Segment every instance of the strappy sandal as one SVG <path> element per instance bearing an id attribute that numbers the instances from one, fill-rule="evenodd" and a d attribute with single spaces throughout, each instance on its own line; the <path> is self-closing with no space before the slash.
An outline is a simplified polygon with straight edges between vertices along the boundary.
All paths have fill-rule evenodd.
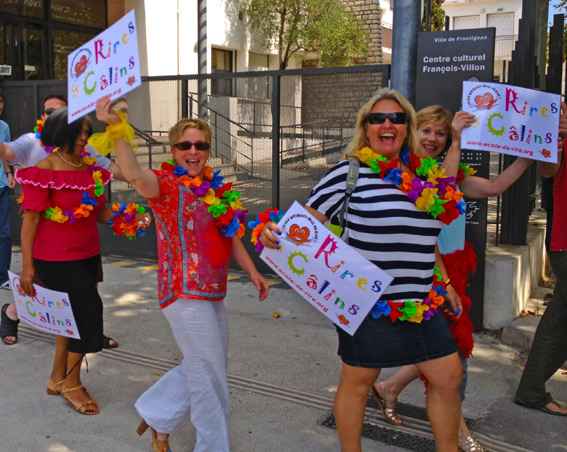
<path id="1" fill-rule="evenodd" d="M 373 396 L 377 402 L 380 408 L 385 419 L 390 423 L 397 426 L 403 425 L 403 421 L 399 416 L 397 412 L 396 406 L 396 402 L 394 402 L 393 406 L 389 407 L 386 402 L 387 394 L 383 382 L 377 383 L 380 384 L 384 397 L 382 398 L 376 389 L 374 384 L 371 388 L 371 392 Z"/>
<path id="2" fill-rule="evenodd" d="M 18 326 L 21 320 L 14 320 L 10 319 L 6 313 L 6 310 L 9 304 L 4 304 L 1 309 L 0 332 L 0 337 L 3 342 L 8 345 L 13 345 L 17 343 L 18 331 Z M 15 337 L 15 341 L 11 342 L 5 339 L 5 338 L 10 336 Z"/>
<path id="3" fill-rule="evenodd" d="M 46 391 L 48 395 L 60 395 L 62 391 L 57 388 L 62 385 L 64 383 L 65 379 L 61 380 L 62 381 L 55 382 L 50 378 L 48 379 Z"/>
<path id="4" fill-rule="evenodd" d="M 152 452 L 172 452 L 167 441 L 165 443 L 157 439 L 157 433 L 154 429 L 150 427 L 152 434 Z M 149 426 L 143 419 L 137 429 L 137 433 L 141 436 L 147 430 Z"/>
<path id="5" fill-rule="evenodd" d="M 458 449 L 459 452 L 491 452 L 487 449 L 480 443 L 471 435 L 466 438 L 466 440 L 459 444 Z"/>
<path id="6" fill-rule="evenodd" d="M 61 396 L 78 412 L 82 414 L 89 415 L 95 415 L 99 413 L 98 405 L 96 399 L 90 399 L 84 402 L 76 402 L 71 399 L 68 394 L 77 390 L 84 389 L 83 384 L 73 388 L 67 388 L 63 382 L 61 392 Z M 94 411 L 90 411 L 87 409 L 94 407 Z"/>

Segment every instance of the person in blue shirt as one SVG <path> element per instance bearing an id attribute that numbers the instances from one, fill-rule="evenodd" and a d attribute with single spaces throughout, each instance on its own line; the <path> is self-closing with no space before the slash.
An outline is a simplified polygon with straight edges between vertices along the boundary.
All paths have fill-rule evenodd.
<path id="1" fill-rule="evenodd" d="M 11 170 L 6 161 L 2 161 L 2 165 L 0 165 L 0 287 L 9 289 L 8 271 L 11 263 L 11 250 L 12 246 L 11 233 L 11 219 L 10 208 L 9 189 L 15 188 L 15 180 Z M 0 142 L 6 142 L 11 140 L 9 125 L 4 121 L 0 119 Z M 2 115 L 4 104 L 4 90 L 0 87 L 0 116 Z"/>

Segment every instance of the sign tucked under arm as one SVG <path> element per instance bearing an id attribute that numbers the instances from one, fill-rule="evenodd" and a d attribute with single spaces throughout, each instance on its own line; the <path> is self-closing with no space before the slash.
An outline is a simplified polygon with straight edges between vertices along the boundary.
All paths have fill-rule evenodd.
<path id="1" fill-rule="evenodd" d="M 349 334 L 353 335 L 365 317 L 391 282 L 393 278 L 355 251 L 326 228 L 295 201 L 278 224 L 282 232 L 279 250 L 264 248 L 260 256 L 277 274 L 313 306 Z"/>
<path id="2" fill-rule="evenodd" d="M 500 84 L 479 82 L 463 82 L 462 109 L 477 116 L 475 125 L 462 130 L 461 145 L 463 149 L 492 151 L 505 154 L 553 163 L 557 163 L 558 149 L 558 131 L 561 109 L 560 96 L 535 90 Z"/>
<path id="3" fill-rule="evenodd" d="M 106 30 L 68 55 L 68 119 L 69 123 L 95 110 L 97 100 L 104 96 L 109 95 L 114 99 L 119 97 L 139 86 L 141 82 L 136 26 L 134 11 L 132 10 Z"/>

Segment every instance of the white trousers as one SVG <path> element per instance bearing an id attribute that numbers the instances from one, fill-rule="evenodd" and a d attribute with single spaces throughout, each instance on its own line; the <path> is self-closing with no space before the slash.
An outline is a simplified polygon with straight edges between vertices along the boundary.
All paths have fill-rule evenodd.
<path id="1" fill-rule="evenodd" d="M 226 375 L 228 362 L 228 322 L 226 310 L 223 302 L 212 302 L 203 300 L 179 299 L 162 310 L 169 323 L 172 331 L 184 358 L 182 364 L 169 371 L 137 400 L 135 407 L 142 418 L 155 430 L 162 433 L 171 433 L 189 412 L 197 435 L 194 452 L 229 452 L 228 428 L 229 406 L 229 395 Z"/>

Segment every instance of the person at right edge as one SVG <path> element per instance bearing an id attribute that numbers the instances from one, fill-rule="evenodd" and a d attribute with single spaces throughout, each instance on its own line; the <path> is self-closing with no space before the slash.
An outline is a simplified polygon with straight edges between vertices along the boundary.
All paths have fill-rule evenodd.
<path id="1" fill-rule="evenodd" d="M 545 383 L 560 367 L 567 359 L 567 197 L 567 170 L 563 151 L 567 137 L 567 104 L 561 103 L 562 113 L 560 118 L 559 133 L 562 140 L 557 164 L 538 162 L 545 194 L 546 189 L 552 187 L 553 195 L 547 207 L 547 220 L 546 245 L 550 262 L 557 279 L 552 299 L 539 322 L 523 373 L 513 401 L 519 405 L 554 415 L 567 416 L 567 407 L 565 403 L 554 400 L 550 393 L 546 391 Z"/>

